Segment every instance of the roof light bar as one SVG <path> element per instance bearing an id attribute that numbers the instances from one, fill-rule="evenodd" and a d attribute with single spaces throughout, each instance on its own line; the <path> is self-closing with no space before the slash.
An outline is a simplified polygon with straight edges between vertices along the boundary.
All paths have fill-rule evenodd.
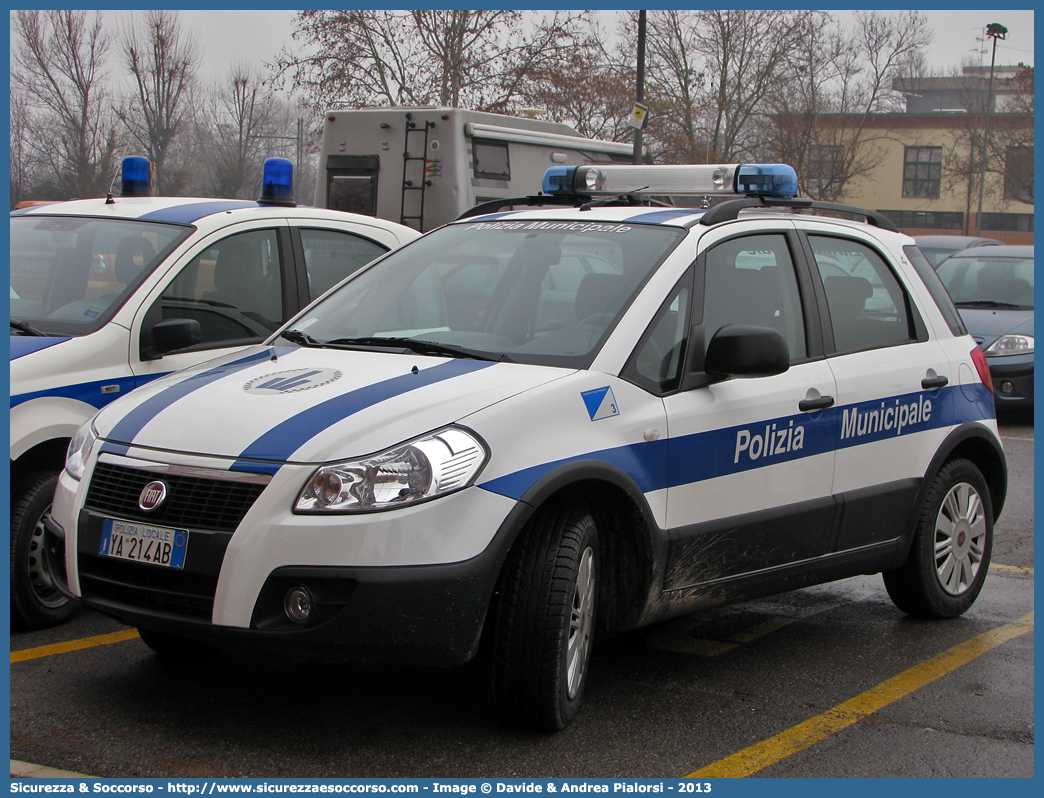
<path id="1" fill-rule="evenodd" d="M 296 207 L 296 203 L 293 198 L 293 165 L 290 160 L 283 158 L 269 158 L 264 161 L 262 192 L 258 200 L 258 204 L 263 204 Z"/>
<path id="2" fill-rule="evenodd" d="M 130 156 L 122 159 L 121 172 L 121 197 L 150 197 L 154 195 L 152 163 L 144 156 Z"/>
<path id="3" fill-rule="evenodd" d="M 558 166 L 549 168 L 543 178 L 542 191 L 547 194 L 570 194 L 588 196 L 618 196 L 628 194 L 677 195 L 749 195 L 753 194 L 786 197 L 796 196 L 798 189 L 797 174 L 791 166 L 783 164 L 671 165 L 618 165 L 598 164 L 581 166 Z"/>

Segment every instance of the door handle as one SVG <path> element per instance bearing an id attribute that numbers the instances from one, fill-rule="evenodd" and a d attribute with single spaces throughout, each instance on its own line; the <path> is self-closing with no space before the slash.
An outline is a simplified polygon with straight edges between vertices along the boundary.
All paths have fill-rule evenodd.
<path id="1" fill-rule="evenodd" d="M 803 412 L 811 412 L 827 408 L 833 406 L 835 402 L 834 396 L 822 396 L 815 399 L 806 399 L 799 402 L 799 409 Z"/>
<path id="2" fill-rule="evenodd" d="M 945 376 L 935 376 L 937 377 L 926 378 L 921 381 L 922 388 L 928 390 L 937 389 L 946 386 L 948 383 L 948 378 Z"/>

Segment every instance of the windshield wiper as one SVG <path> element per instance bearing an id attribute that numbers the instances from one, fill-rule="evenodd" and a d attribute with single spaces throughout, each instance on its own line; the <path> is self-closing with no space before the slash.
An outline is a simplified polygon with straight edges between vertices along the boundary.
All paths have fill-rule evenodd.
<path id="1" fill-rule="evenodd" d="M 985 307 L 1008 308 L 1019 308 L 1027 306 L 990 300 L 977 300 L 975 301 L 960 302 L 954 303 L 959 307 Z"/>
<path id="2" fill-rule="evenodd" d="M 281 337 L 293 343 L 308 347 L 322 347 L 327 344 L 312 337 L 303 331 L 295 329 L 291 329 L 281 333 Z"/>
<path id="3" fill-rule="evenodd" d="M 47 337 L 48 334 L 34 328 L 25 321 L 16 319 L 12 317 L 10 320 L 10 325 L 12 329 L 16 329 L 20 331 L 25 335 L 43 337 Z"/>
<path id="4" fill-rule="evenodd" d="M 418 354 L 427 355 L 467 358 L 488 361 L 497 361 L 503 358 L 493 357 L 453 345 L 405 337 L 391 337 L 365 336 L 336 339 L 326 342 L 326 346 L 341 346 L 345 347 L 358 346 L 400 347 Z"/>

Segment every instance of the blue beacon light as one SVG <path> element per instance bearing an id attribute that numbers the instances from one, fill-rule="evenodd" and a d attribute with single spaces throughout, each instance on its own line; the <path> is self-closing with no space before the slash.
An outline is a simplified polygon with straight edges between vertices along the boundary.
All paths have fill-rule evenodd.
<path id="1" fill-rule="evenodd" d="M 262 191 L 257 203 L 262 204 L 296 207 L 296 203 L 293 198 L 293 165 L 290 160 L 283 158 L 269 158 L 264 163 Z"/>
<path id="2" fill-rule="evenodd" d="M 122 160 L 121 197 L 154 197 L 152 164 L 148 159 L 142 156 L 129 156 Z"/>

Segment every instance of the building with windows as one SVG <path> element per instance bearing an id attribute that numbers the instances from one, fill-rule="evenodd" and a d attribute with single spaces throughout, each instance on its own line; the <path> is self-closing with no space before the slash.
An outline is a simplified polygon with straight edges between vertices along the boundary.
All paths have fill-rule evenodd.
<path id="1" fill-rule="evenodd" d="M 995 68 L 992 111 L 989 116 L 989 142 L 980 221 L 978 217 L 983 140 L 987 119 L 988 69 L 966 67 L 964 76 L 951 78 L 899 79 L 892 86 L 906 97 L 906 112 L 859 117 L 855 115 L 821 115 L 816 122 L 817 143 L 810 148 L 805 176 L 807 193 L 877 210 L 892 219 L 900 229 L 911 234 L 975 235 L 978 220 L 980 234 L 1014 244 L 1033 244 L 1034 225 L 1033 198 L 1033 69 L 1022 66 Z"/>

